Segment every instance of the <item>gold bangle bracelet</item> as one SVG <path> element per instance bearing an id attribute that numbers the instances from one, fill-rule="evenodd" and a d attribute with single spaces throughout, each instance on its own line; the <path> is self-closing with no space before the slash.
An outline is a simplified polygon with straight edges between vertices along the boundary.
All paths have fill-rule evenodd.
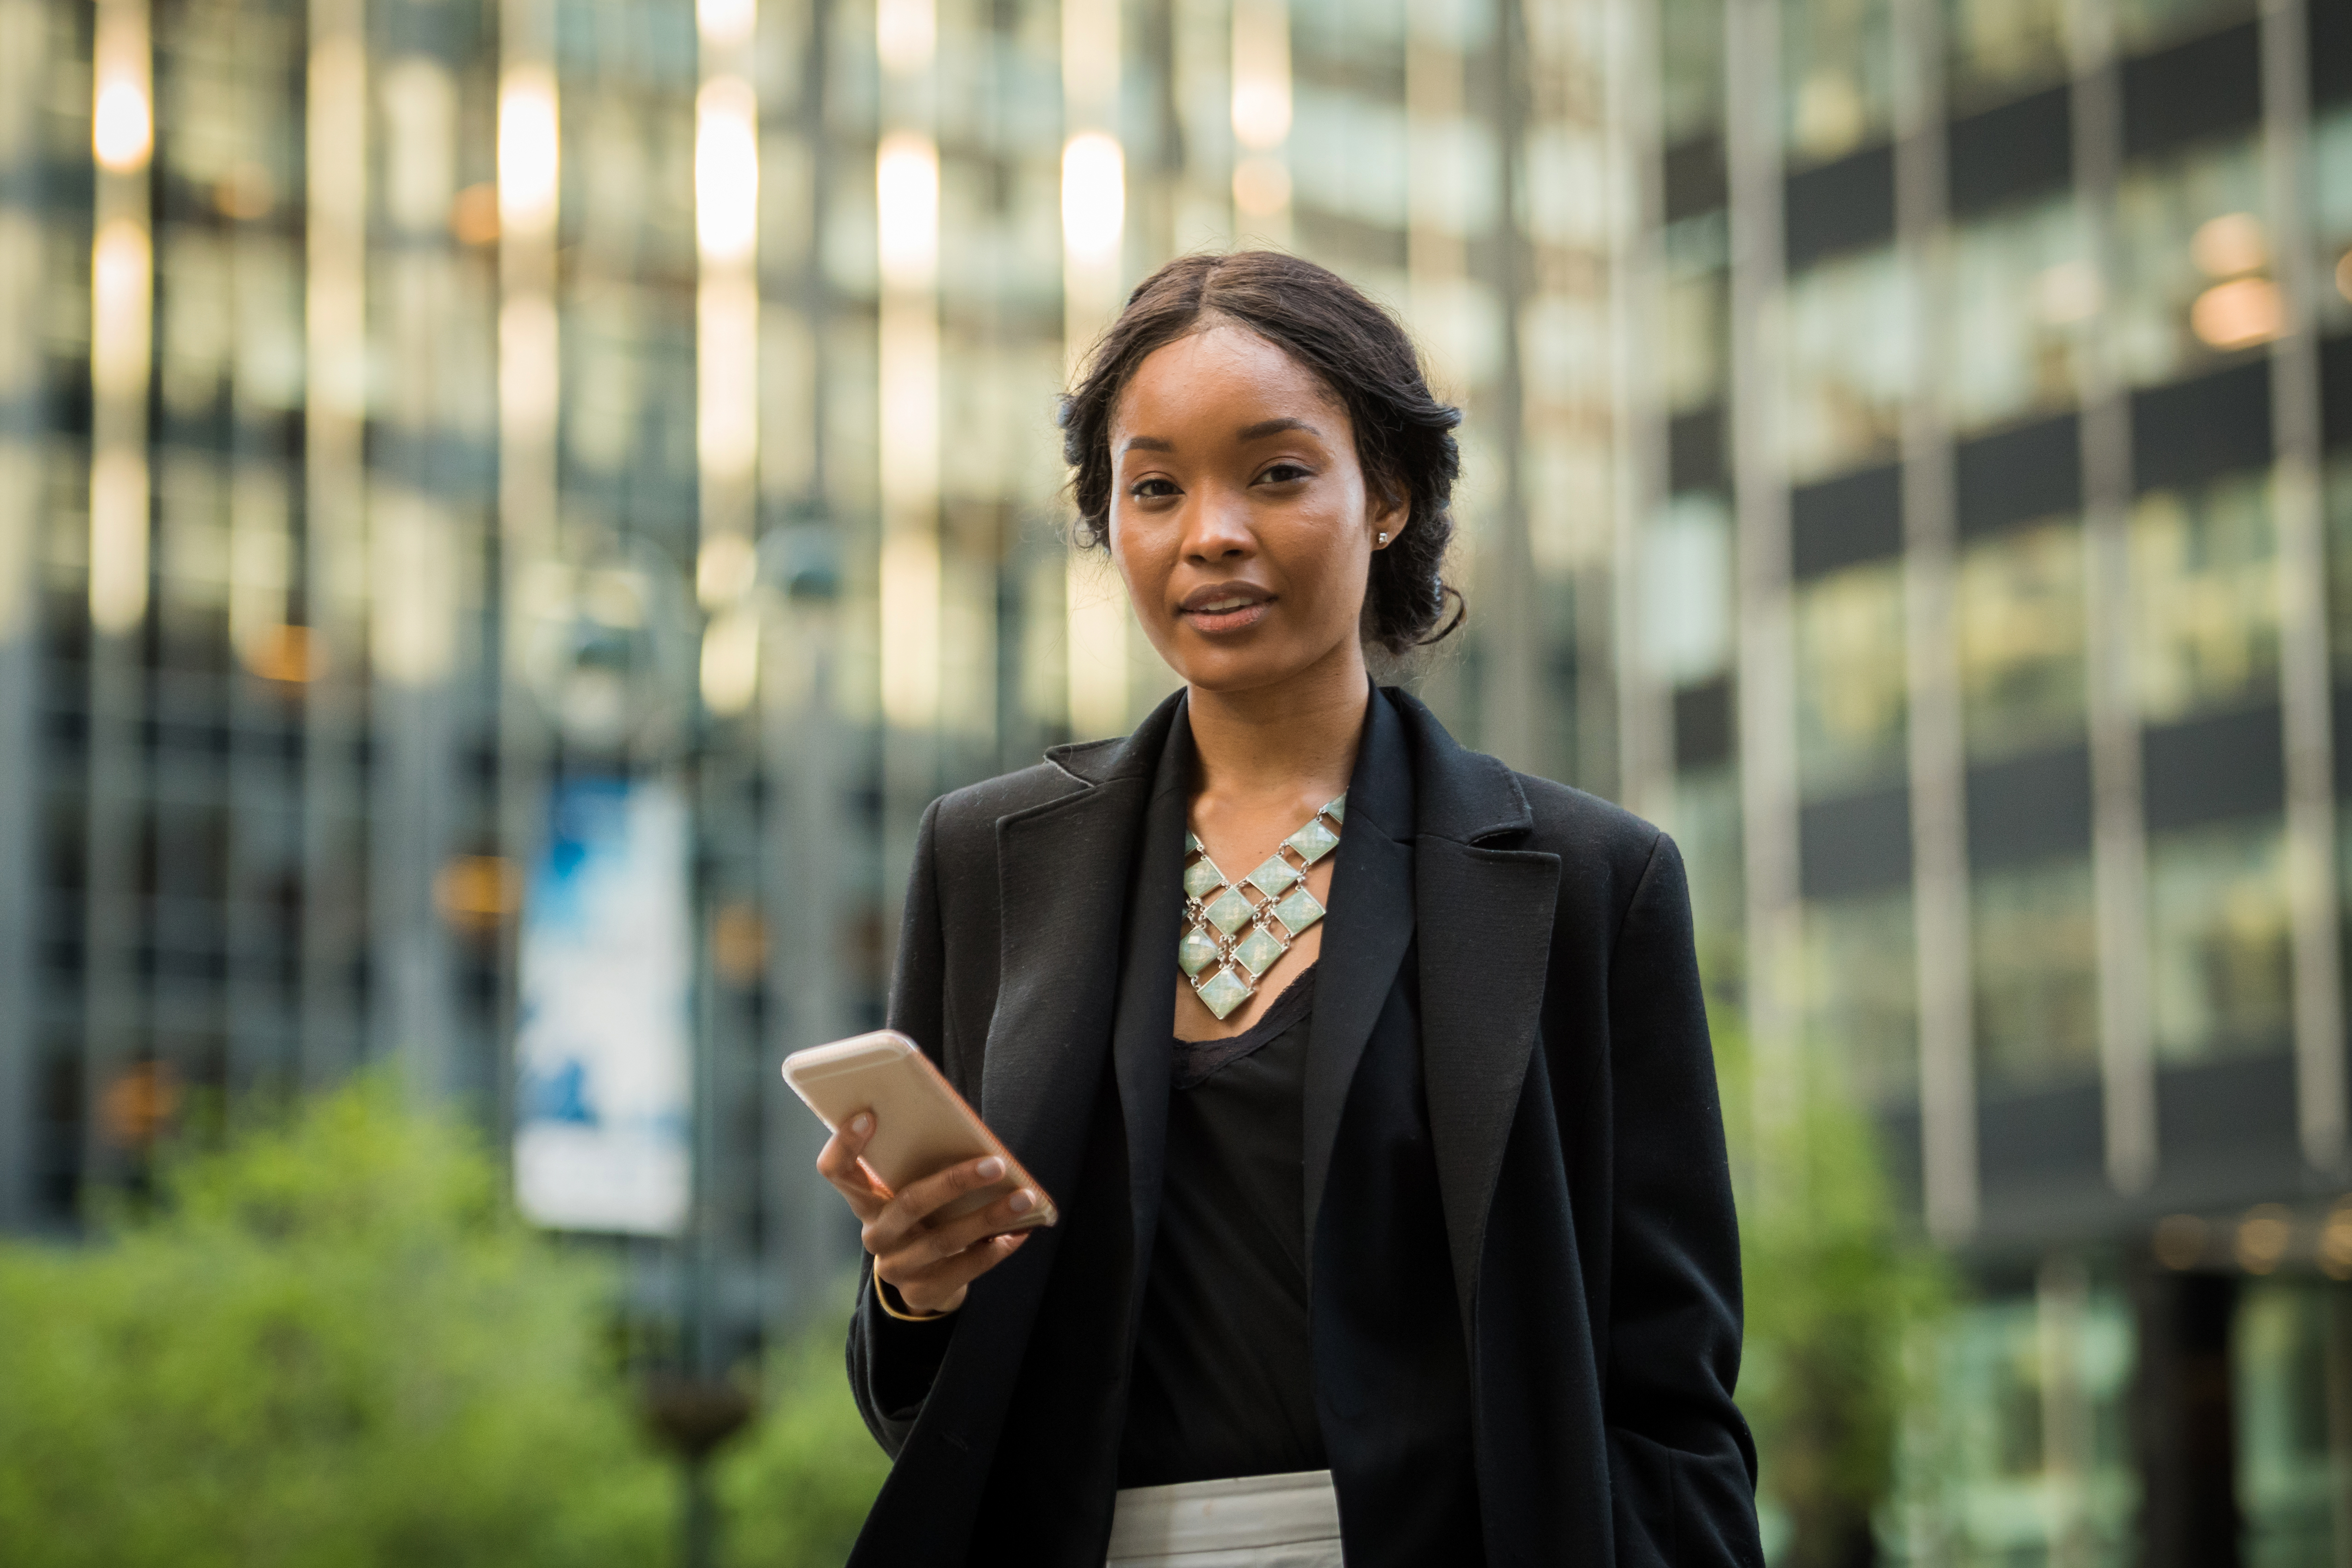
<path id="1" fill-rule="evenodd" d="M 876 1298 L 883 1311 L 893 1320 L 909 1322 L 931 1322 L 951 1316 L 951 1312 L 920 1312 L 894 1306 L 890 1299 L 891 1293 L 877 1272 L 873 1275 Z"/>

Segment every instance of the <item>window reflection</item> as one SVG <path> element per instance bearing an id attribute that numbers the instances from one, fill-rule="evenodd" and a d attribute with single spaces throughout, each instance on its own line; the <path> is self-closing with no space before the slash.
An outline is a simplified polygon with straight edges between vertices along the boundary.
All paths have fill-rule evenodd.
<path id="1" fill-rule="evenodd" d="M 1947 382 L 1952 421 L 1960 433 L 2073 405 L 2075 395 L 2075 353 L 2098 307 L 2098 279 L 2085 258 L 2073 196 L 2063 195 L 1955 229 L 1951 241 Z"/>
<path id="2" fill-rule="evenodd" d="M 1890 561 L 1845 569 L 1800 587 L 1795 603 L 1799 685 L 1798 708 L 1800 781 L 1807 795 L 1832 794 L 1898 773 L 1902 767 L 1907 708 L 1901 563 Z"/>
<path id="3" fill-rule="evenodd" d="M 2269 476 L 2259 472 L 2227 476 L 2198 489 L 2153 491 L 2137 501 L 2131 521 L 2133 589 L 2137 631 L 2135 674 L 2143 716 L 2158 723 L 2267 693 L 2277 679 L 2279 635 Z"/>
<path id="4" fill-rule="evenodd" d="M 2326 547 L 2331 647 L 2339 677 L 2352 673 L 2352 456 L 2338 455 L 2330 464 L 2325 477 L 2327 536 Z"/>
<path id="5" fill-rule="evenodd" d="M 2144 48 L 2251 18 L 2256 12 L 2256 0 L 2117 0 L 2115 13 L 2119 41 L 2127 48 Z"/>
<path id="6" fill-rule="evenodd" d="M 2049 524 L 1971 544 L 1959 558 L 1956 595 L 1965 733 L 1971 756 L 1998 755 L 2081 734 L 2085 704 L 2084 548 L 2080 527 L 2072 521 Z"/>
<path id="7" fill-rule="evenodd" d="M 1889 0 L 1792 0 L 1783 7 L 1784 131 L 1792 163 L 1825 163 L 1886 135 L 1891 120 L 1892 51 Z"/>
<path id="8" fill-rule="evenodd" d="M 1978 873 L 1971 885 L 1975 1021 L 1983 1087 L 1994 1092 L 2095 1079 L 2098 1070 L 2096 939 L 2091 868 L 2087 858 L 2072 858 Z"/>
<path id="9" fill-rule="evenodd" d="M 2159 1059 L 2179 1064 L 2283 1046 L 2290 1022 L 2290 944 L 2283 830 L 2278 818 L 2267 817 L 2152 837 L 2150 846 L 2153 1031 Z"/>
<path id="10" fill-rule="evenodd" d="M 2352 320 L 2352 105 L 2315 116 L 2311 134 L 2315 204 L 2313 216 L 2315 238 L 2320 247 L 2319 264 L 2326 281 L 2318 290 L 2318 312 L 2324 327 L 2339 328 Z"/>
<path id="11" fill-rule="evenodd" d="M 1662 114 L 1664 138 L 1669 144 L 1709 132 L 1721 124 L 1724 85 L 1724 0 L 1659 0 L 1658 23 L 1662 58 Z"/>
<path id="12" fill-rule="evenodd" d="M 1810 901 L 1803 913 L 1804 994 L 1809 1041 L 1864 1103 L 1885 1104 L 1916 1093 L 1917 1008 L 1911 892 L 1906 886 L 1867 895 Z"/>
<path id="13" fill-rule="evenodd" d="M 2067 71 L 2064 0 L 1946 0 L 1947 49 L 1955 98 L 1968 103 L 2015 97 L 2063 79 Z"/>
<path id="14" fill-rule="evenodd" d="M 2116 193 L 2116 274 L 2113 320 L 2114 350 L 2126 380 L 2145 384 L 2176 379 L 2221 353 L 2250 348 L 2275 337 L 2282 324 L 2281 303 L 2272 279 L 2258 142 L 2250 135 L 2202 145 L 2178 156 L 2138 163 L 2125 171 Z"/>
<path id="15" fill-rule="evenodd" d="M 1740 805 L 1736 769 L 1727 765 L 1680 773 L 1675 784 L 1670 827 L 1683 856 L 1689 880 L 1696 951 L 1703 978 L 1711 996 L 1720 995 L 1737 1006 L 1744 969 Z"/>
<path id="16" fill-rule="evenodd" d="M 1790 477 L 1798 482 L 1894 457 L 1911 368 L 1908 280 L 1891 249 L 1880 249 L 1825 263 L 1790 279 L 1787 299 L 1789 396 L 1784 413 Z"/>
<path id="17" fill-rule="evenodd" d="M 1666 274 L 1661 379 L 1668 410 L 1679 413 L 1720 403 L 1727 395 L 1729 340 L 1727 216 L 1718 210 L 1676 223 L 1664 231 Z"/>

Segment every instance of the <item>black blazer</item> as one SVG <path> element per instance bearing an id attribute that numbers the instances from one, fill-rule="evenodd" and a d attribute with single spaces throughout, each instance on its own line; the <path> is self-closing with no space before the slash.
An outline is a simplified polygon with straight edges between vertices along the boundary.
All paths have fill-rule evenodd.
<path id="1" fill-rule="evenodd" d="M 1307 1074 L 1307 1143 L 1318 1392 L 1351 1564 L 1393 1560 L 1415 1521 L 1395 1510 L 1415 1449 L 1466 1436 L 1486 1560 L 1496 1563 L 1761 1563 L 1753 1510 L 1754 1450 L 1732 1399 L 1740 1337 L 1736 1229 L 1681 862 L 1664 834 L 1605 803 L 1461 749 L 1410 695 L 1374 696 L 1336 868 Z M 909 891 L 889 1020 L 925 1047 L 1066 1212 L 1064 1221 L 975 1285 L 962 1311 L 935 1325 L 887 1319 L 864 1283 L 848 1347 L 852 1384 L 870 1427 L 897 1458 L 852 1562 L 1101 1564 L 1108 1542 L 1129 1354 L 1157 1213 L 1189 749 L 1179 693 L 1124 740 L 1055 749 L 1046 763 L 943 797 L 925 815 Z M 1377 1352 L 1382 1322 L 1344 1308 L 1433 1273 L 1454 1334 L 1434 1387 L 1467 1385 L 1467 1410 L 1426 1409 Z M 1416 1203 L 1413 1165 L 1432 1167 L 1442 1247 L 1427 1270 L 1381 1238 Z"/>

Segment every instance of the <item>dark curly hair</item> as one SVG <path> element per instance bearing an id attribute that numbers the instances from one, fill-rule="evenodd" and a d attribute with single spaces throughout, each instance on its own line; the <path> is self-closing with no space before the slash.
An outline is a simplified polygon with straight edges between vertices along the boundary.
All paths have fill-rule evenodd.
<path id="1" fill-rule="evenodd" d="M 1184 258 L 1168 263 L 1133 289 L 1121 313 L 1090 352 L 1076 386 L 1061 400 L 1060 422 L 1076 509 L 1076 539 L 1081 548 L 1107 546 L 1113 478 L 1109 428 L 1119 395 L 1143 360 L 1162 346 L 1226 319 L 1281 348 L 1328 386 L 1351 420 L 1359 461 L 1370 484 L 1385 496 L 1409 501 L 1407 519 L 1395 542 L 1372 555 L 1362 622 L 1362 637 L 1394 657 L 1443 639 L 1466 619 L 1466 601 L 1441 574 L 1454 527 L 1449 504 L 1460 461 L 1454 432 L 1462 413 L 1433 396 L 1408 332 L 1392 315 L 1328 268 L 1276 250 L 1247 250 Z M 1449 621 L 1444 616 L 1449 597 L 1461 608 Z"/>

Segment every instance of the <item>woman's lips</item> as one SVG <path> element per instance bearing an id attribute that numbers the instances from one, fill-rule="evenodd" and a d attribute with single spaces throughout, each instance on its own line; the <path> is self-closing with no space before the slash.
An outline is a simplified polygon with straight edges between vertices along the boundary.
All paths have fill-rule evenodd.
<path id="1" fill-rule="evenodd" d="M 1211 635 L 1236 632 L 1253 626 L 1262 619 L 1270 607 L 1270 599 L 1254 599 L 1232 608 L 1212 608 L 1181 609 L 1178 612 L 1195 630 Z"/>

